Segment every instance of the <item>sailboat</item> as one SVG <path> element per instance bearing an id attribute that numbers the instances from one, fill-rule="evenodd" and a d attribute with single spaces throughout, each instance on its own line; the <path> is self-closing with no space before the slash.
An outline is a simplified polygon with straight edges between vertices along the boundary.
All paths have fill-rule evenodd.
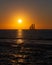
<path id="1" fill-rule="evenodd" d="M 30 30 L 34 30 L 35 28 L 35 24 L 33 24 L 30 26 Z"/>

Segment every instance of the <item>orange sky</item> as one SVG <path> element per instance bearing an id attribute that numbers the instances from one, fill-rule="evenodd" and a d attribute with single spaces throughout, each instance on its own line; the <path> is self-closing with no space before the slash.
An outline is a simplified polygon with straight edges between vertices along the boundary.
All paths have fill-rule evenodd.
<path id="1" fill-rule="evenodd" d="M 16 13 L 15 15 L 13 13 L 10 15 L 9 16 L 5 16 L 1 18 L 1 20 L 0 21 L 4 21 L 4 22 L 0 22 L 0 29 L 29 29 L 30 25 L 33 23 L 35 24 L 35 27 L 36 29 L 52 29 L 52 23 L 48 23 L 48 24 L 43 22 L 47 20 L 42 20 L 40 21 L 38 20 L 38 17 L 35 17 L 34 18 L 30 16 L 30 14 L 26 14 L 26 13 L 25 14 L 23 13 L 23 14 L 17 15 Z M 20 24 L 17 22 L 18 21 L 18 19 L 22 19 L 22 23 Z M 3 20 L 2 19 L 3 18 Z M 14 12 L 15 13 L 15 12 Z M 24 15 L 23 14 L 24 14 Z M 42 21 L 42 22 L 41 22 Z"/>
<path id="2" fill-rule="evenodd" d="M 38 29 L 52 29 L 52 7 L 50 6 L 52 6 L 51 2 L 52 2 L 51 0 L 47 1 L 43 0 L 45 1 L 37 0 L 29 0 L 31 1 L 27 0 L 23 1 L 24 0 L 16 0 L 12 1 L 14 0 L 9 1 L 11 0 L 3 1 L 5 0 L 0 0 L 0 29 L 29 29 L 29 28 L 31 24 L 35 24 L 35 28 Z M 20 25 L 17 21 L 18 19 L 22 19 L 22 23 Z"/>
<path id="3" fill-rule="evenodd" d="M 2 23 L 1 21 L 0 28 L 5 29 L 29 29 L 30 25 L 35 22 L 36 22 L 36 16 L 34 20 L 33 17 L 31 17 L 30 13 L 25 11 L 24 13 L 22 9 L 21 11 L 17 13 L 16 11 L 8 13 L 7 11 L 5 15 L 4 13 L 4 15 L 1 19 Z M 20 24 L 18 23 L 18 19 L 22 19 L 22 23 Z"/>

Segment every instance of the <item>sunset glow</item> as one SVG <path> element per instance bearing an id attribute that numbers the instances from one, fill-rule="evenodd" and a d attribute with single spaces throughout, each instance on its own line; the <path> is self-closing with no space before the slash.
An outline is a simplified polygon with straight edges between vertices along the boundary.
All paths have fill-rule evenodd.
<path id="1" fill-rule="evenodd" d="M 20 25 L 22 22 L 22 20 L 20 19 L 17 21 Z"/>
<path id="2" fill-rule="evenodd" d="M 49 1 L 45 0 L 47 1 L 41 0 L 42 1 L 36 0 L 24 0 L 26 1 L 20 0 L 11 0 L 3 1 L 5 0 L 0 0 L 0 7 L 1 5 L 0 10 L 0 29 L 29 29 L 32 24 L 35 24 L 37 26 L 34 28 L 39 29 L 52 29 L 52 0 L 47 0 Z M 46 8 L 45 6 L 46 4 Z"/>

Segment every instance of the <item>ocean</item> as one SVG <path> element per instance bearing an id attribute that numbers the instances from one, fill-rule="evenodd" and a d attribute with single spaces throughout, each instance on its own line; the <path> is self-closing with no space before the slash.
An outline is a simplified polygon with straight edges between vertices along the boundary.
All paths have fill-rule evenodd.
<path id="1" fill-rule="evenodd" d="M 0 30 L 0 65 L 52 65 L 52 30 Z"/>

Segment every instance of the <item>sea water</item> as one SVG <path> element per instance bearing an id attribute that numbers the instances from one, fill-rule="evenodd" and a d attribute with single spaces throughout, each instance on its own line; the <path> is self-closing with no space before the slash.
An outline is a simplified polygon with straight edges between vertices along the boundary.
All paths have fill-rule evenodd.
<path id="1" fill-rule="evenodd" d="M 51 41 L 52 37 L 52 30 L 0 30 L 0 65 L 52 65 L 52 39 Z"/>

